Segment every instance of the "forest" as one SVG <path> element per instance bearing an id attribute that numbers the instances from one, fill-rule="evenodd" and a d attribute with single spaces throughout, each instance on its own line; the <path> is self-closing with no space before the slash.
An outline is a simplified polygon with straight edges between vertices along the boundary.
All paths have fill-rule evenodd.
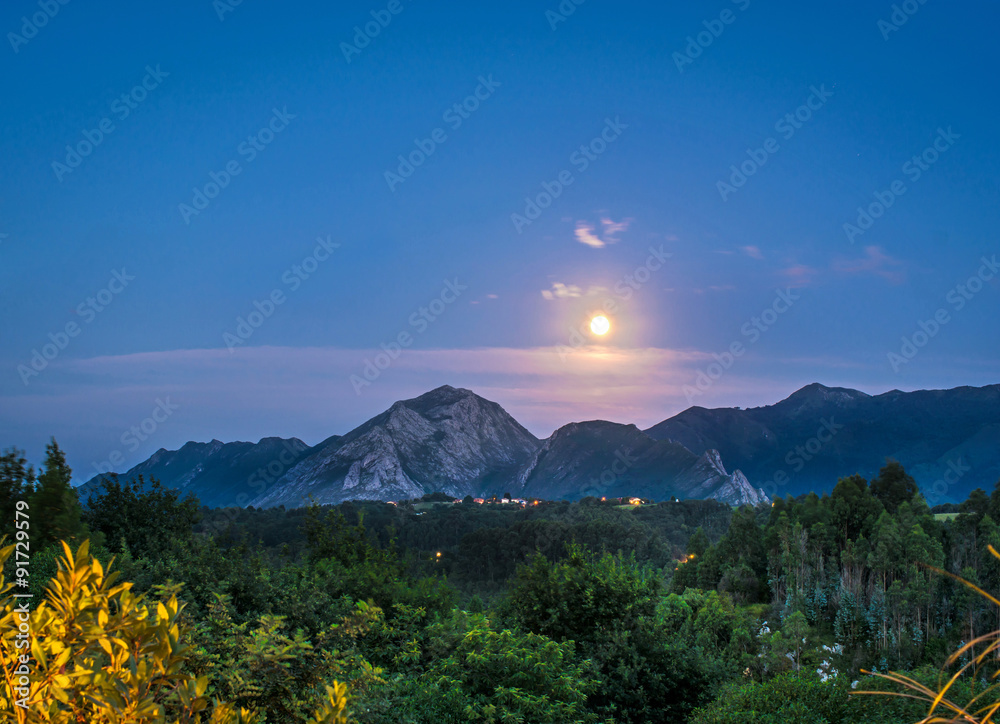
<path id="1" fill-rule="evenodd" d="M 963 705 L 978 696 L 979 708 L 997 701 L 990 676 L 997 667 L 991 633 L 1000 627 L 1000 606 L 981 594 L 999 591 L 1000 491 L 975 490 L 963 503 L 931 509 L 901 464 L 889 460 L 872 481 L 853 474 L 831 483 L 831 492 L 736 509 L 714 501 L 667 501 L 636 505 L 593 499 L 487 505 L 434 493 L 414 501 L 349 503 L 294 509 L 210 509 L 151 480 L 107 478 L 101 492 L 78 501 L 63 453 L 53 440 L 40 471 L 33 470 L 22 451 L 10 448 L 0 458 L 0 522 L 6 543 L 28 543 L 30 564 L 5 547 L 2 626 L 4 686 L 0 704 L 5 721 L 106 722 L 618 722 L 767 723 L 794 720 L 835 724 L 917 722 L 929 714 L 929 703 L 890 694 L 907 691 L 889 672 L 932 694 L 948 683 L 947 700 Z M 18 643 L 26 625 L 31 646 Z"/>

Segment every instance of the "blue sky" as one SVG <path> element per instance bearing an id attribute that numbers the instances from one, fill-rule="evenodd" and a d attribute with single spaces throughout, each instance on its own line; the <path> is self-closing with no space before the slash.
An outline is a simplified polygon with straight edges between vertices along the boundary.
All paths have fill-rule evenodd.
<path id="1" fill-rule="evenodd" d="M 0 438 L 37 459 L 53 434 L 80 471 L 120 453 L 123 468 L 184 441 L 297 435 L 309 443 L 350 429 L 393 402 L 445 383 L 470 388 L 499 402 L 540 437 L 571 420 L 602 418 L 648 426 L 689 406 L 749 406 L 776 401 L 811 381 L 872 391 L 992 384 L 999 379 L 997 305 L 1000 276 L 981 260 L 999 253 L 994 37 L 999 8 L 983 2 L 915 2 L 894 21 L 892 3 L 697 2 L 674 8 L 658 3 L 563 3 L 498 3 L 297 3 L 184 1 L 160 6 L 15 1 L 0 10 L 0 86 L 3 92 L 0 191 Z M 893 203 L 861 234 L 845 231 L 878 194 Z M 560 174 L 572 181 L 527 225 L 528 200 L 558 189 Z M 577 330 L 604 308 L 613 329 L 604 339 Z M 400 158 L 434 150 L 400 182 Z M 737 189 L 732 166 L 753 172 Z M 257 302 L 264 313 L 238 334 Z M 355 33 L 380 18 L 377 37 Z M 148 419 L 142 441 L 127 433 Z M 948 321 L 927 325 L 943 309 Z"/>

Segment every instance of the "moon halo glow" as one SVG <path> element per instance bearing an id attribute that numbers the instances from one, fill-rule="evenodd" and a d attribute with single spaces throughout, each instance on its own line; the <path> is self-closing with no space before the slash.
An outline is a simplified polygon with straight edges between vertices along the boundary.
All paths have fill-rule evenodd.
<path id="1" fill-rule="evenodd" d="M 593 318 L 590 323 L 591 332 L 599 336 L 605 336 L 610 330 L 610 322 L 606 316 L 600 315 Z"/>

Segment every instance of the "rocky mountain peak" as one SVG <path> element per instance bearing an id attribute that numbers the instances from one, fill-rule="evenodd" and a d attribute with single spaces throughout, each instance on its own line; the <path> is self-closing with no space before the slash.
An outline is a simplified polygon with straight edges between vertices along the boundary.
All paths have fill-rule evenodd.
<path id="1" fill-rule="evenodd" d="M 255 505 L 300 505 L 307 496 L 321 503 L 333 503 L 348 499 L 374 499 L 389 500 L 418 497 L 427 492 L 441 491 L 456 496 L 497 492 L 516 475 L 516 471 L 537 449 L 539 441 L 497 404 L 480 397 L 469 390 L 446 385 L 414 398 L 397 402 L 387 410 L 340 438 L 330 441 L 286 474 L 275 487 L 254 501 Z"/>
<path id="2" fill-rule="evenodd" d="M 828 387 L 818 383 L 813 383 L 800 389 L 777 405 L 792 405 L 800 408 L 807 407 L 816 407 L 824 405 L 849 405 L 863 399 L 870 398 L 870 395 L 860 391 L 846 388 L 834 387 Z"/>
<path id="3" fill-rule="evenodd" d="M 702 456 L 699 462 L 709 467 L 714 469 L 723 475 L 728 475 L 723 464 L 719 451 L 714 449 L 708 449 Z"/>

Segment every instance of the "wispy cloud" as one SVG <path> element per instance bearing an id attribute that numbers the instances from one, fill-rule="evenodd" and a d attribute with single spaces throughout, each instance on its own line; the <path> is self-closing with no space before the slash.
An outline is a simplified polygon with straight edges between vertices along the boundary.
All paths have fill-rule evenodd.
<path id="1" fill-rule="evenodd" d="M 554 282 L 551 290 L 542 290 L 541 293 L 544 299 L 551 301 L 556 299 L 573 298 L 582 297 L 583 291 L 579 286 L 563 284 L 559 282 Z"/>
<path id="2" fill-rule="evenodd" d="M 762 260 L 764 259 L 763 253 L 761 251 L 757 246 L 750 245 L 746 246 L 740 247 L 740 250 L 745 254 L 753 259 Z"/>
<path id="3" fill-rule="evenodd" d="M 845 274 L 874 274 L 882 277 L 892 284 L 902 284 L 906 278 L 905 263 L 887 254 L 879 246 L 870 246 L 865 248 L 865 257 L 854 259 L 840 259 L 833 263 L 833 270 Z"/>
<path id="4" fill-rule="evenodd" d="M 603 229 L 603 237 L 609 243 L 614 243 L 618 241 L 618 234 L 623 233 L 627 231 L 632 221 L 629 217 L 619 222 L 614 221 L 608 217 L 602 217 L 601 222 Z"/>
<path id="5" fill-rule="evenodd" d="M 582 221 L 578 221 L 576 227 L 575 234 L 577 241 L 593 248 L 602 248 L 606 245 L 605 242 L 595 235 L 595 228 L 587 222 Z"/>
<path id="6" fill-rule="evenodd" d="M 174 450 L 188 440 L 257 440 L 267 435 L 298 436 L 311 445 L 332 434 L 342 434 L 389 407 L 395 400 L 411 398 L 442 384 L 466 387 L 499 403 L 536 434 L 545 435 L 568 422 L 599 418 L 649 426 L 689 406 L 682 392 L 700 366 L 713 359 L 709 352 L 685 349 L 641 348 L 613 348 L 587 345 L 568 353 L 559 347 L 406 350 L 367 392 L 361 405 L 347 379 L 356 372 L 359 361 L 380 351 L 327 348 L 249 347 L 232 356 L 225 350 L 178 350 L 65 361 L 42 394 L 1 398 L 13 416 L 47 421 L 46 433 L 69 438 L 52 420 L 88 418 L 88 435 L 108 438 L 93 445 L 99 452 L 114 445 L 122 430 L 147 416 L 155 398 L 166 396 L 183 405 L 147 448 L 140 449 L 128 462 L 134 465 L 162 446 Z M 64 373 L 85 384 L 69 389 L 56 382 Z M 741 389 L 735 374 L 731 385 L 719 386 L 730 394 Z"/>
<path id="7" fill-rule="evenodd" d="M 779 271 L 779 274 L 787 279 L 786 283 L 796 288 L 809 286 L 818 274 L 818 270 L 807 265 L 801 264 L 795 264 Z"/>
<path id="8" fill-rule="evenodd" d="M 575 236 L 578 242 L 594 248 L 602 248 L 610 244 L 618 243 L 620 235 L 629 229 L 632 219 L 627 218 L 617 222 L 606 215 L 599 220 L 601 228 L 599 232 L 594 224 L 582 220 L 576 222 Z"/>
<path id="9" fill-rule="evenodd" d="M 734 285 L 727 284 L 725 285 L 712 285 L 705 288 L 696 288 L 692 290 L 695 294 L 704 294 L 708 292 L 718 292 L 733 291 L 738 288 Z"/>
<path id="10" fill-rule="evenodd" d="M 499 295 L 490 293 L 492 294 L 486 294 L 483 298 L 473 300 L 469 302 L 472 305 L 477 305 L 481 303 L 485 299 L 490 301 L 499 299 Z"/>

